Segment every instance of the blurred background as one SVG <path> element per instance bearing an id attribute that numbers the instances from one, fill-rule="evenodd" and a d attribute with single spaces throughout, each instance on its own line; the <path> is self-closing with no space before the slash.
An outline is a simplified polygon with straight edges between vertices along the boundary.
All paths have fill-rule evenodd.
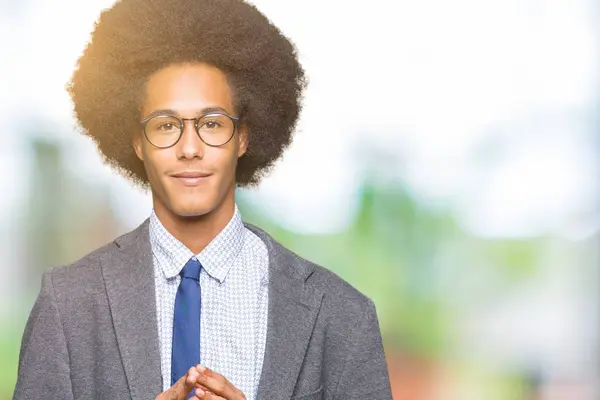
<path id="1" fill-rule="evenodd" d="M 395 400 L 513 400 L 600 399 L 600 369 L 600 87 L 599 72 L 600 4 L 592 0 L 377 0 L 361 1 L 255 0 L 255 4 L 296 43 L 310 82 L 295 142 L 275 170 L 258 189 L 239 191 L 238 202 L 245 220 L 261 226 L 294 251 L 336 272 L 374 300 L 380 318 Z M 151 212 L 150 198 L 103 165 L 92 142 L 77 132 L 65 85 L 102 9 L 110 6 L 113 0 L 0 0 L 0 258 L 0 399 L 10 399 L 16 379 L 20 338 L 45 268 L 70 263 L 141 223 Z"/>

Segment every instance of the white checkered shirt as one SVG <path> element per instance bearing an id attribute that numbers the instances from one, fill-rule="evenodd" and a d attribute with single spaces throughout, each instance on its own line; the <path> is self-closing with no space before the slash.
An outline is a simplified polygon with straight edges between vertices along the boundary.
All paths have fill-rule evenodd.
<path id="1" fill-rule="evenodd" d="M 261 239 L 244 226 L 236 205 L 234 215 L 228 224 L 209 244 L 200 254 L 194 255 L 190 250 L 167 231 L 153 212 L 150 217 L 150 241 L 153 254 L 158 328 L 163 382 L 163 391 L 171 387 L 171 348 L 175 297 L 180 280 L 179 273 L 190 258 L 196 257 L 202 265 L 200 276 L 201 296 L 200 363 L 223 375 L 249 399 L 255 399 L 264 358 L 267 327 L 268 299 L 268 251 Z"/>

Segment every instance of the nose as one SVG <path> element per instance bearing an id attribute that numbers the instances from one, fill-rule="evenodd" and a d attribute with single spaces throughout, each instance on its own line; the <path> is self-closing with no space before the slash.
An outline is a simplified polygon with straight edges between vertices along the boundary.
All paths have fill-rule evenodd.
<path id="1" fill-rule="evenodd" d="M 178 156 L 181 158 L 192 159 L 197 157 L 202 158 L 204 154 L 204 147 L 205 145 L 200 138 L 196 130 L 194 120 L 184 119 L 183 122 L 183 132 L 179 142 L 179 152 Z"/>

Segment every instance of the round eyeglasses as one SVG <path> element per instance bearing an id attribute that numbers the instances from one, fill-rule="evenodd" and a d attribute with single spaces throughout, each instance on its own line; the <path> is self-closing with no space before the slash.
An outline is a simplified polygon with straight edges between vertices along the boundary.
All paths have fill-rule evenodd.
<path id="1" fill-rule="evenodd" d="M 195 118 L 182 118 L 171 115 L 155 115 L 141 121 L 146 139 L 154 146 L 158 148 L 168 148 L 174 146 L 180 139 L 183 134 L 185 121 L 194 121 L 194 126 L 197 133 L 201 140 L 208 145 L 214 147 L 222 146 L 229 142 L 234 135 L 238 125 L 239 119 L 224 113 L 211 113 Z"/>

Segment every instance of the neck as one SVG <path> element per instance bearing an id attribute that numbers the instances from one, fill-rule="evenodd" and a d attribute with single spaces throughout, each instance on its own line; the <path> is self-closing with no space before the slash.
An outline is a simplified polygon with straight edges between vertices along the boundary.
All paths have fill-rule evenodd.
<path id="1" fill-rule="evenodd" d="M 203 215 L 188 217 L 183 217 L 176 214 L 169 210 L 160 202 L 154 201 L 154 210 L 157 217 L 166 230 L 187 247 L 193 254 L 198 254 L 224 229 L 231 219 L 235 210 L 235 204 L 233 195 L 225 197 L 227 198 L 213 210 Z"/>

